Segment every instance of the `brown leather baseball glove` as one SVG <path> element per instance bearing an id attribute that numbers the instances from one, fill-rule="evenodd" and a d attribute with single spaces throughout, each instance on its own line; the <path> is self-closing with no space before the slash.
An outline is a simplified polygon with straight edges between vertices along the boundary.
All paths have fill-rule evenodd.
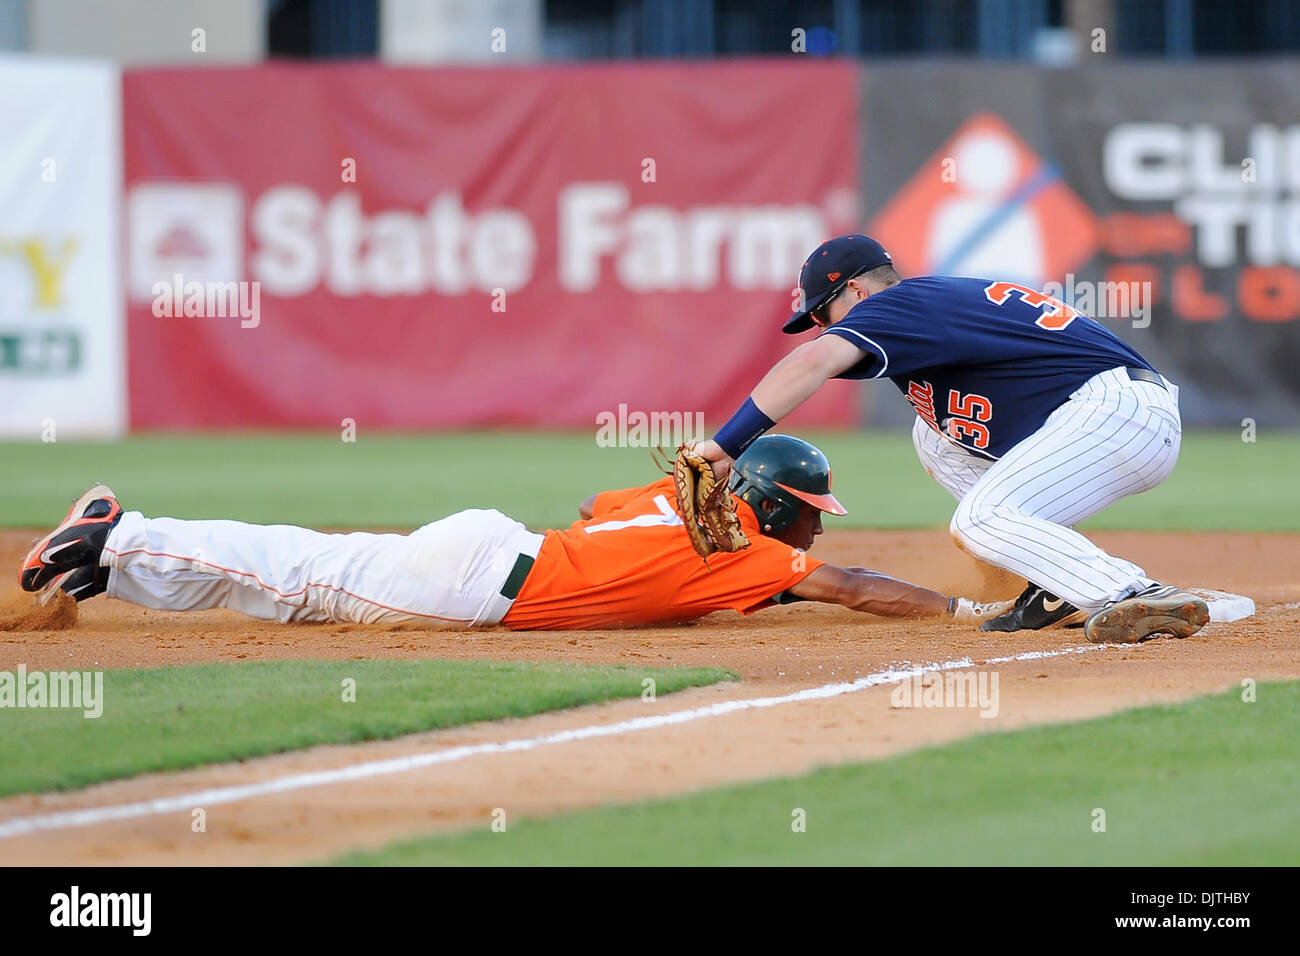
<path id="1" fill-rule="evenodd" d="M 678 503 L 678 509 L 695 550 L 705 559 L 716 551 L 731 553 L 749 547 L 749 541 L 741 529 L 734 500 L 729 492 L 726 481 L 719 481 L 714 475 L 710 462 L 684 444 L 678 447 L 670 472 L 674 479 Z"/>

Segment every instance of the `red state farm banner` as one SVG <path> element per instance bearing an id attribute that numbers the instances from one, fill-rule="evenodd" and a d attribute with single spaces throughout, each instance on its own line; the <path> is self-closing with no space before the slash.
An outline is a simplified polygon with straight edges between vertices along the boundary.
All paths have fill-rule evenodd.
<path id="1" fill-rule="evenodd" d="M 718 427 L 775 360 L 804 339 L 781 335 L 801 262 L 822 239 L 857 228 L 857 75 L 847 63 L 754 61 L 719 65 L 652 64 L 531 68 L 400 69 L 371 64 L 131 71 L 123 77 L 128 236 L 130 422 L 134 428 L 275 426 L 337 428 L 347 418 L 364 427 L 596 426 L 600 414 L 679 412 Z M 787 422 L 791 424 L 853 424 L 856 394 L 849 383 L 832 383 Z"/>

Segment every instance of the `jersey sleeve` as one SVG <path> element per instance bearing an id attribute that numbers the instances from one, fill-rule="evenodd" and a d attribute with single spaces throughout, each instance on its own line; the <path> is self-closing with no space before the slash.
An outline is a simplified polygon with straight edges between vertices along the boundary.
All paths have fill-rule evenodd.
<path id="1" fill-rule="evenodd" d="M 842 320 L 824 331 L 821 335 L 837 335 L 859 348 L 864 353 L 860 361 L 835 377 L 845 379 L 870 379 L 903 375 L 944 364 L 941 358 L 947 351 L 944 342 L 944 330 L 916 301 L 916 292 L 895 287 L 876 294 L 861 302 Z"/>
<path id="2" fill-rule="evenodd" d="M 599 517 L 622 508 L 631 502 L 643 496 L 656 494 L 672 488 L 675 496 L 675 488 L 671 477 L 666 477 L 646 486 L 601 492 L 596 497 L 592 506 L 593 518 Z"/>

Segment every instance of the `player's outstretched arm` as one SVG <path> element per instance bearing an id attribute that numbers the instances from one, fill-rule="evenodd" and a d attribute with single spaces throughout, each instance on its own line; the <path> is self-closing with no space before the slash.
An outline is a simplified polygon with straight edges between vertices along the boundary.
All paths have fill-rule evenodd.
<path id="1" fill-rule="evenodd" d="M 831 565 L 824 565 L 817 568 L 789 591 L 796 596 L 809 600 L 839 604 L 857 610 L 884 616 L 907 617 L 950 615 L 959 623 L 978 623 L 1005 612 L 1014 602 L 978 603 L 966 598 L 951 598 L 935 591 L 908 583 L 865 568 L 844 568 Z"/>
<path id="2" fill-rule="evenodd" d="M 863 353 L 859 348 L 839 335 L 823 335 L 794 349 L 774 366 L 755 387 L 751 395 L 756 405 L 773 420 L 779 422 L 815 393 L 829 379 L 849 369 L 863 359 Z"/>
<path id="3" fill-rule="evenodd" d="M 856 346 L 838 335 L 824 335 L 795 349 L 773 367 L 756 386 L 748 400 L 712 439 L 695 443 L 694 449 L 713 465 L 715 476 L 721 479 L 737 455 L 763 432 L 772 427 L 815 393 L 829 379 L 849 369 L 862 359 L 862 353 Z"/>
<path id="4" fill-rule="evenodd" d="M 839 604 L 857 610 L 885 616 L 933 616 L 948 612 L 950 603 L 949 596 L 862 568 L 844 568 L 831 565 L 823 565 L 815 569 L 789 591 L 795 595 L 808 600 Z"/>

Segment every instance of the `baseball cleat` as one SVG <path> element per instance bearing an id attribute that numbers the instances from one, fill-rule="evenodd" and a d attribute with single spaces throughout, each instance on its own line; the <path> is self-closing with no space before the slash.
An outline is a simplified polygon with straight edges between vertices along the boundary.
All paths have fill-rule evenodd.
<path id="1" fill-rule="evenodd" d="M 57 587 L 68 583 L 67 573 L 88 565 L 97 566 L 109 533 L 121 516 L 122 510 L 112 491 L 105 485 L 97 484 L 84 493 L 72 506 L 62 523 L 36 544 L 24 559 L 20 571 L 20 585 L 24 591 L 42 592 L 53 583 Z M 45 601 L 50 599 L 42 594 Z"/>
<path id="2" fill-rule="evenodd" d="M 1083 611 L 1030 582 L 1026 590 L 1022 593 L 1011 610 L 982 624 L 980 630 L 1007 632 L 1042 629 L 1050 627 L 1067 627 L 1081 622 L 1088 616 Z"/>
<path id="3" fill-rule="evenodd" d="M 38 604 L 42 606 L 49 604 L 61 590 L 79 602 L 106 592 L 109 569 L 95 563 L 85 565 L 59 575 L 48 583 L 37 595 Z"/>
<path id="4" fill-rule="evenodd" d="M 1095 644 L 1114 643 L 1136 643 L 1155 636 L 1170 635 L 1179 638 L 1185 638 L 1199 631 L 1209 620 L 1209 605 L 1202 599 L 1175 587 L 1156 584 L 1131 597 L 1108 605 L 1091 616 L 1085 624 L 1085 633 L 1088 640 Z"/>

